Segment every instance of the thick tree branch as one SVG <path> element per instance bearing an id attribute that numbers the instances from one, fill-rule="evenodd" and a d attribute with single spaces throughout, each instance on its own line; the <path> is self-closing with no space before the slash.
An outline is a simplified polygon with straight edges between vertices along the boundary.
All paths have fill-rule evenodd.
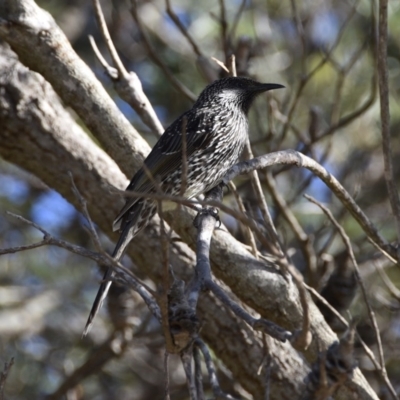
<path id="1" fill-rule="evenodd" d="M 50 82 L 57 93 L 66 105 L 70 106 L 79 116 L 87 127 L 98 139 L 106 151 L 121 167 L 123 171 L 129 175 L 140 166 L 144 158 L 150 150 L 147 144 L 121 113 L 103 87 L 86 64 L 81 60 L 72 48 L 64 34 L 57 25 L 51 15 L 37 6 L 33 0 L 5 0 L 0 3 L 0 38 L 8 42 L 23 63 L 31 69 L 40 73 Z M 131 148 L 135 148 L 135 153 L 130 152 Z"/>

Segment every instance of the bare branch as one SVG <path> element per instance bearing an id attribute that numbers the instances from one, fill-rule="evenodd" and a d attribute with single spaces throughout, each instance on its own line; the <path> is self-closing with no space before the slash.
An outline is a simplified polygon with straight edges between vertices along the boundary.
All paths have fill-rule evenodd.
<path id="1" fill-rule="evenodd" d="M 211 386 L 215 397 L 228 400 L 236 400 L 233 396 L 225 394 L 220 387 L 216 373 L 215 367 L 208 349 L 204 342 L 200 339 L 196 339 L 195 343 L 195 347 L 199 349 L 203 355 L 207 370 Z"/>
<path id="2" fill-rule="evenodd" d="M 273 165 L 294 165 L 308 169 L 320 178 L 332 191 L 358 222 L 366 234 L 372 238 L 379 246 L 384 248 L 390 255 L 397 257 L 397 251 L 379 234 L 377 229 L 363 212 L 350 195 L 337 180 L 336 178 L 329 173 L 320 165 L 310 158 L 298 152 L 290 150 L 276 152 L 263 156 L 257 157 L 251 160 L 238 163 L 228 171 L 224 181 L 226 183 L 233 179 L 237 175 L 250 172 L 256 169 L 261 169 Z"/>
<path id="3" fill-rule="evenodd" d="M 224 53 L 226 63 L 230 64 L 228 60 L 229 54 L 228 32 L 228 24 L 226 20 L 226 14 L 225 1 L 223 0 L 219 0 L 220 12 L 220 14 L 218 20 L 220 26 L 221 42 L 221 47 Z M 236 76 L 236 72 L 231 69 L 232 75 L 232 76 Z"/>
<path id="4" fill-rule="evenodd" d="M 21 216 L 8 212 L 9 215 L 41 231 L 44 235 L 46 239 L 43 245 L 53 245 L 67 250 L 73 253 L 93 260 L 97 263 L 111 268 L 115 268 L 120 277 L 140 295 L 158 320 L 161 321 L 160 312 L 156 303 L 152 297 L 154 293 L 152 289 L 135 277 L 133 273 L 106 253 L 96 253 L 62 240 L 54 238 L 51 234 L 33 222 L 26 219 Z M 4 254 L 9 253 L 8 249 L 1 250 Z M 27 250 L 26 246 L 22 246 L 20 251 Z"/>
<path id="5" fill-rule="evenodd" d="M 121 98 L 127 102 L 137 113 L 146 125 L 159 136 L 164 132 L 164 129 L 147 97 L 143 91 L 141 82 L 136 73 L 127 71 L 124 66 L 117 52 L 109 33 L 99 0 L 93 0 L 96 17 L 101 32 L 114 64 L 115 68 L 109 66 L 99 52 L 92 37 L 89 38 L 92 46 L 97 56 L 108 74 L 113 81 L 114 87 Z"/>
<path id="6" fill-rule="evenodd" d="M 114 64 L 114 65 L 118 72 L 120 79 L 127 79 L 128 73 L 123 64 L 119 56 L 109 33 L 102 9 L 101 10 L 100 0 L 93 0 L 93 5 L 95 12 L 97 22 L 99 26 L 100 30 L 109 52 Z"/>
<path id="7" fill-rule="evenodd" d="M 197 97 L 184 85 L 176 78 L 168 68 L 163 61 L 158 55 L 156 51 L 153 47 L 138 14 L 137 5 L 137 0 L 131 0 L 132 7 L 131 10 L 132 15 L 140 31 L 145 45 L 151 58 L 162 70 L 167 78 L 175 88 L 187 98 L 192 101 L 195 101 Z"/>
<path id="8" fill-rule="evenodd" d="M 238 24 L 245 8 L 247 0 L 241 0 L 241 3 L 236 13 L 234 19 L 233 17 L 233 22 L 230 30 L 227 36 L 228 38 L 228 42 L 232 42 L 233 39 L 235 35 Z"/>
<path id="9" fill-rule="evenodd" d="M 166 0 L 166 9 L 167 13 L 171 19 L 177 27 L 181 32 L 183 36 L 187 39 L 190 44 L 191 45 L 194 52 L 198 57 L 203 57 L 203 56 L 199 47 L 191 36 L 186 28 L 181 22 L 177 16 L 174 12 L 171 6 L 171 0 Z"/>
<path id="10" fill-rule="evenodd" d="M 272 220 L 261 185 L 257 170 L 255 170 L 250 173 L 250 177 L 253 189 L 255 194 L 268 232 L 271 240 L 272 241 L 271 246 L 274 247 L 276 252 L 282 256 L 284 252 L 283 251 L 278 234 Z M 246 150 L 248 160 L 254 158 L 249 138 L 248 137 L 246 144 L 245 150 Z"/>
<path id="11" fill-rule="evenodd" d="M 380 99 L 382 135 L 382 142 L 384 161 L 384 174 L 392 210 L 395 221 L 397 232 L 397 242 L 400 243 L 400 201 L 393 169 L 393 159 L 391 139 L 390 128 L 389 90 L 388 83 L 387 49 L 388 43 L 388 23 L 387 19 L 388 9 L 388 0 L 379 0 L 379 43 L 377 47 L 378 59 L 377 67 L 378 71 Z M 398 258 L 400 258 L 400 248 L 398 245 Z"/>
<path id="12" fill-rule="evenodd" d="M 4 389 L 7 378 L 12 367 L 14 363 L 14 358 L 11 358 L 9 362 L 4 364 L 4 368 L 0 375 L 0 400 L 4 400 Z"/>
<path id="13" fill-rule="evenodd" d="M 196 389 L 196 385 L 192 368 L 192 349 L 190 348 L 183 351 L 180 354 L 186 377 L 186 381 L 188 386 L 190 400 L 198 400 L 197 392 Z"/>
<path id="14" fill-rule="evenodd" d="M 290 226 L 300 244 L 301 251 L 302 251 L 307 262 L 308 274 L 308 278 L 311 283 L 315 280 L 317 267 L 317 257 L 314 250 L 311 239 L 305 232 L 284 199 L 277 190 L 274 179 L 270 171 L 266 171 L 264 175 L 266 179 L 266 184 L 275 203 L 285 219 Z"/>
<path id="15" fill-rule="evenodd" d="M 258 251 L 255 239 L 253 232 L 248 225 L 244 225 L 243 228 L 246 239 L 252 250 L 252 253 L 257 260 L 258 258 Z M 244 214 L 246 213 L 246 210 L 242 200 L 239 194 L 236 189 L 236 187 L 232 181 L 230 182 L 229 183 L 229 188 L 230 190 L 233 194 L 235 198 L 237 204 L 240 211 Z"/>
<path id="16" fill-rule="evenodd" d="M 165 351 L 164 354 L 164 384 L 165 392 L 164 399 L 166 400 L 170 400 L 170 386 L 169 367 L 169 355 L 168 351 Z"/>
<path id="17" fill-rule="evenodd" d="M 205 400 L 205 398 L 203 386 L 203 379 L 201 365 L 201 357 L 200 359 L 201 354 L 198 347 L 193 345 L 194 372 L 195 376 L 196 393 L 197 391 L 198 400 Z"/>
<path id="18" fill-rule="evenodd" d="M 379 262 L 373 262 L 374 265 L 386 287 L 391 295 L 400 302 L 400 291 L 392 282 L 389 277 L 384 270 Z"/>
<path id="19" fill-rule="evenodd" d="M 226 66 L 223 62 L 214 57 L 211 57 L 211 59 L 221 67 L 225 72 L 230 73 L 229 69 Z"/>

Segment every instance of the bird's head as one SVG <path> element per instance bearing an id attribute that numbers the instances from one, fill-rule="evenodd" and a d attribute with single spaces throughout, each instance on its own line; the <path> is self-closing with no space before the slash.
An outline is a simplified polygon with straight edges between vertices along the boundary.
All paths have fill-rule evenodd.
<path id="1" fill-rule="evenodd" d="M 226 78 L 220 79 L 207 86 L 200 95 L 195 105 L 210 103 L 225 105 L 231 107 L 238 107 L 247 113 L 255 97 L 263 92 L 275 89 L 284 88 L 284 86 L 279 84 L 260 83 L 249 78 L 241 77 L 228 77 Z"/>

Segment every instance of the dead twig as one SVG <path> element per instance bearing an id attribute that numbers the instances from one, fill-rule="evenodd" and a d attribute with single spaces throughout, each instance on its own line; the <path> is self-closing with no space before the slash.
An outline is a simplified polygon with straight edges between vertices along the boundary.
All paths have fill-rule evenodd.
<path id="1" fill-rule="evenodd" d="M 174 75 L 159 56 L 157 52 L 152 45 L 150 40 L 144 27 L 139 16 L 137 8 L 137 0 L 131 0 L 132 7 L 131 9 L 131 13 L 141 34 L 144 44 L 151 58 L 156 65 L 158 65 L 172 85 L 181 93 L 187 98 L 192 101 L 196 101 L 197 97 L 181 82 Z"/>
<path id="2" fill-rule="evenodd" d="M 212 389 L 214 395 L 216 399 L 237 400 L 232 396 L 224 393 L 220 387 L 216 373 L 215 367 L 208 349 L 204 342 L 199 338 L 195 340 L 194 345 L 196 347 L 200 350 L 203 355 L 207 370 L 209 379 Z"/>
<path id="3" fill-rule="evenodd" d="M 169 355 L 168 351 L 165 351 L 164 354 L 164 399 L 166 400 L 170 400 L 170 386 L 169 367 Z"/>
<path id="4" fill-rule="evenodd" d="M 89 36 L 90 43 L 97 57 L 114 84 L 114 87 L 121 98 L 129 104 L 136 112 L 148 127 L 159 136 L 164 132 L 164 129 L 147 97 L 143 91 L 142 85 L 140 79 L 134 71 L 128 72 L 125 68 L 119 56 L 109 33 L 102 9 L 101 10 L 100 0 L 93 0 L 93 4 L 97 21 L 102 35 L 113 62 L 114 67 L 109 66 L 105 59 L 102 56 L 93 38 Z"/>
<path id="5" fill-rule="evenodd" d="M 252 250 L 252 253 L 255 258 L 258 259 L 258 251 L 255 239 L 253 232 L 248 225 L 243 225 L 244 235 L 246 239 Z M 238 207 L 240 211 L 244 214 L 246 214 L 246 210 L 242 200 L 232 180 L 229 184 L 229 188 L 231 192 L 234 196 Z"/>
<path id="6" fill-rule="evenodd" d="M 180 353 L 181 359 L 185 373 L 186 377 L 186 380 L 189 392 L 189 396 L 190 400 L 198 400 L 197 392 L 196 389 L 196 385 L 192 368 L 192 348 L 190 347 Z"/>
<path id="7" fill-rule="evenodd" d="M 203 386 L 203 379 L 201 365 L 201 353 L 198 347 L 193 345 L 194 372 L 195 376 L 196 393 L 197 391 L 198 400 L 205 400 L 205 398 Z"/>
<path id="8" fill-rule="evenodd" d="M 122 279 L 124 283 L 133 288 L 143 299 L 156 318 L 161 322 L 161 315 L 157 304 L 153 298 L 156 295 L 152 289 L 138 279 L 132 272 L 106 253 L 93 252 L 65 241 L 55 238 L 43 228 L 33 222 L 13 213 L 7 212 L 8 215 L 19 220 L 28 225 L 33 227 L 43 233 L 45 240 L 35 244 L 35 247 L 46 245 L 51 245 L 65 249 L 73 253 L 92 260 L 99 264 L 115 269 L 119 275 L 114 279 Z M 32 248 L 29 246 L 21 246 L 16 248 L 0 249 L 0 254 L 14 253 L 17 251 L 24 251 Z"/>
<path id="9" fill-rule="evenodd" d="M 166 2 L 166 9 L 167 13 L 176 26 L 182 34 L 188 41 L 190 44 L 192 48 L 194 53 L 199 57 L 203 57 L 203 55 L 199 47 L 186 28 L 181 22 L 180 20 L 173 10 L 171 4 L 171 0 L 165 0 Z"/>
<path id="10" fill-rule="evenodd" d="M 6 381 L 12 367 L 14 363 L 14 358 L 12 357 L 8 363 L 6 362 L 5 362 L 3 371 L 1 372 L 0 377 L 0 400 L 4 400 L 4 390 Z"/>
<path id="11" fill-rule="evenodd" d="M 387 18 L 388 10 L 388 0 L 379 0 L 379 42 L 377 48 L 377 63 L 379 87 L 382 135 L 382 145 L 384 161 L 384 174 L 390 202 L 392 211 L 394 218 L 397 231 L 397 243 L 400 244 L 400 201 L 393 169 L 393 160 L 392 147 L 390 133 L 390 120 L 389 97 L 388 74 L 387 57 L 388 35 L 388 23 Z M 397 245 L 398 257 L 400 259 L 400 247 Z"/>
<path id="12" fill-rule="evenodd" d="M 93 0 L 93 4 L 97 21 L 104 40 L 109 51 L 111 57 L 121 79 L 125 77 L 129 74 L 128 73 L 123 64 L 119 56 L 109 33 L 105 19 L 101 7 L 99 0 Z"/>
<path id="13" fill-rule="evenodd" d="M 273 199 L 279 210 L 292 229 L 296 238 L 300 244 L 300 248 L 307 262 L 308 276 L 310 282 L 315 283 L 317 267 L 317 257 L 313 247 L 311 238 L 305 232 L 283 197 L 279 193 L 275 185 L 275 181 L 270 171 L 266 171 L 264 175 L 266 185 Z"/>

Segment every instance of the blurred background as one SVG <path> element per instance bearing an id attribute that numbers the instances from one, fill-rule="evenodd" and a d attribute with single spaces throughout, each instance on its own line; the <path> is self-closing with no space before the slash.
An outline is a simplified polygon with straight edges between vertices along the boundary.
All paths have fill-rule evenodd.
<path id="1" fill-rule="evenodd" d="M 167 126 L 192 104 L 193 100 L 209 82 L 226 74 L 210 57 L 226 62 L 232 53 L 236 56 L 238 75 L 250 76 L 262 82 L 282 83 L 286 89 L 258 99 L 250 114 L 250 131 L 253 153 L 259 155 L 282 149 L 296 149 L 314 158 L 339 179 L 389 242 L 397 239 L 384 179 L 376 69 L 375 41 L 376 5 L 368 0 L 324 0 L 210 1 L 192 2 L 172 0 L 171 8 L 196 45 L 191 44 L 168 15 L 164 0 L 136 1 L 133 13 L 130 1 L 101 1 L 109 30 L 125 67 L 137 73 L 150 100 L 163 125 Z M 52 397 L 68 375 L 81 365 L 108 336 L 111 328 L 106 310 L 101 311 L 94 334 L 84 340 L 80 338 L 100 278 L 95 263 L 54 247 L 41 247 L 35 250 L 0 256 L 0 362 L 15 357 L 15 363 L 6 384 L 7 399 Z M 376 251 L 356 222 L 320 181 L 304 170 L 292 168 L 275 168 L 259 174 L 277 229 L 296 266 L 319 292 L 347 318 L 346 309 L 359 318 L 358 332 L 375 351 L 376 341 L 342 241 L 320 210 L 302 196 L 305 192 L 328 206 L 350 236 L 379 324 L 389 376 L 394 386 L 400 391 L 400 322 L 399 269 Z M 41 240 L 41 234 L 5 213 L 10 211 L 32 220 L 59 238 L 92 249 L 90 238 L 82 226 L 83 217 L 57 193 L 30 174 L 0 159 L 0 248 L 14 247 Z M 138 301 L 134 315 L 137 325 L 148 319 L 130 347 L 119 358 L 111 357 L 65 397 L 98 399 L 119 398 L 152 399 L 163 398 L 163 340 L 158 327 Z M 103 55 L 109 59 L 89 0 L 43 1 L 37 3 L 52 14 L 71 42 L 75 50 L 91 68 L 126 116 L 152 146 L 156 139 L 131 108 L 118 97 L 89 44 L 88 35 L 92 35 Z M 388 56 L 393 160 L 397 182 L 400 177 L 399 108 L 400 70 L 400 2 L 390 2 Z M 317 256 L 316 268 L 309 269 L 302 242 L 287 218 L 287 209 L 291 212 L 311 241 Z M 389 398 L 372 365 L 361 349 L 357 348 L 359 366 L 381 399 Z M 172 399 L 187 399 L 186 383 L 178 360 L 172 359 Z M 259 210 L 248 179 L 241 178 L 235 183 L 249 213 L 258 220 Z M 237 390 L 228 370 L 216 360 L 220 379 L 227 390 Z M 230 217 L 223 215 L 223 221 L 237 238 L 246 241 L 242 227 Z M 340 332 L 340 325 L 326 309 L 320 308 L 333 328 Z M 233 195 L 227 195 L 225 201 L 235 206 Z M 106 249 L 112 246 L 106 237 L 102 237 Z"/>

